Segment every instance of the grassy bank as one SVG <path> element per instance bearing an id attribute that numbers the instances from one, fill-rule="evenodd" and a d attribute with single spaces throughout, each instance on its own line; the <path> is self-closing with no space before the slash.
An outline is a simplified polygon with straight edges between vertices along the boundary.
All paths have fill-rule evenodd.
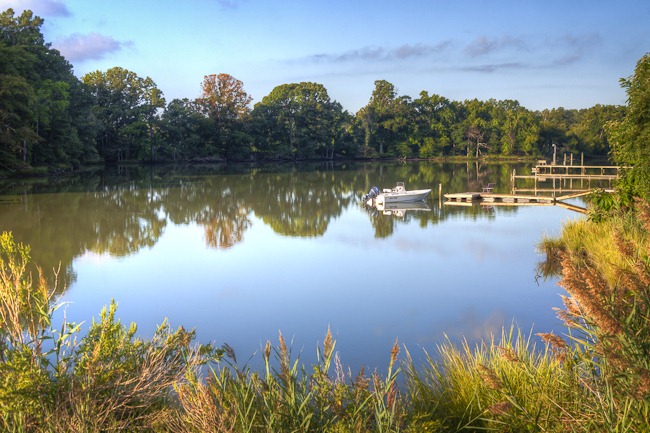
<path id="1" fill-rule="evenodd" d="M 648 241 L 650 210 L 644 204 L 634 216 L 622 214 L 601 223 L 582 221 L 567 224 L 560 239 L 544 239 L 539 246 L 547 255 L 546 272 L 562 271 L 561 283 L 570 295 L 565 298 L 566 309 L 558 312 L 568 326 L 565 335 L 527 333 L 513 328 L 478 346 L 443 344 L 420 365 L 415 365 L 407 349 L 395 342 L 387 371 L 353 373 L 340 362 L 332 336 L 328 331 L 318 349 L 318 363 L 305 367 L 280 334 L 276 343 L 268 342 L 261 355 L 264 367 L 260 372 L 239 363 L 232 348 L 196 344 L 193 333 L 163 323 L 149 340 L 138 339 L 135 325 L 126 326 L 119 321 L 115 304 L 106 307 L 81 337 L 79 324 L 67 323 L 60 329 L 52 329 L 54 287 L 48 287 L 39 270 L 30 275 L 30 247 L 15 243 L 10 233 L 0 235 L 0 430 L 19 432 L 88 432 L 111 431 L 192 432 L 535 432 L 646 431 L 650 418 L 650 319 L 650 245 Z"/>

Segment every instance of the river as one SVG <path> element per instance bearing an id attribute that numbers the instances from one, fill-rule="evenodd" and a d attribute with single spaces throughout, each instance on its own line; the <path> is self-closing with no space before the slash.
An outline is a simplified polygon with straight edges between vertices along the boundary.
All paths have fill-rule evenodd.
<path id="1" fill-rule="evenodd" d="M 440 184 L 443 192 L 480 191 L 481 185 L 496 183 L 496 192 L 509 192 L 512 169 L 522 174 L 531 168 L 524 164 L 393 162 L 389 163 L 317 163 L 309 165 L 225 166 L 127 166 L 85 171 L 72 176 L 50 179 L 0 181 L 0 228 L 13 232 L 15 240 L 32 246 L 32 258 L 52 280 L 52 269 L 58 269 L 57 302 L 66 303 L 54 318 L 89 324 L 112 299 L 119 303 L 117 315 L 123 323 L 137 322 L 140 336 L 150 337 L 157 325 L 167 318 L 174 327 L 196 328 L 198 341 L 232 345 L 240 363 L 258 364 L 266 339 L 277 344 L 279 331 L 292 345 L 293 355 L 307 365 L 315 361 L 316 349 L 330 328 L 342 363 L 356 372 L 362 367 L 385 369 L 394 341 L 406 347 L 417 360 L 424 351 L 433 352 L 444 339 L 477 341 L 515 325 L 524 332 L 564 332 L 552 309 L 562 305 L 556 277 L 543 278 L 537 269 L 544 258 L 535 248 L 544 235 L 558 236 L 564 221 L 585 216 L 557 206 L 445 206 L 437 192 Z M 432 188 L 423 208 L 392 213 L 362 207 L 359 199 L 373 186 L 389 188 L 401 180 L 408 189 Z"/>

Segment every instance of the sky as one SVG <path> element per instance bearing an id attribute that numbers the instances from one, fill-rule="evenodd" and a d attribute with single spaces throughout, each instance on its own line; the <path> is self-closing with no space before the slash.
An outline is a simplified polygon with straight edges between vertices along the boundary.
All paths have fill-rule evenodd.
<path id="1" fill-rule="evenodd" d="M 624 105 L 627 97 L 618 80 L 633 75 L 637 61 L 650 50 L 650 0 L 234 0 L 0 0 L 0 10 L 11 8 L 18 14 L 27 8 L 45 20 L 42 30 L 46 40 L 71 63 L 78 78 L 89 72 L 102 71 L 118 66 L 154 80 L 168 102 L 176 98 L 198 98 L 205 75 L 227 73 L 240 80 L 255 104 L 279 85 L 311 81 L 324 85 L 331 99 L 353 114 L 368 103 L 377 79 L 392 82 L 398 95 L 417 99 L 423 90 L 456 101 L 471 99 L 511 99 L 532 110 L 563 107 L 570 109 L 588 108 L 598 104 Z"/>

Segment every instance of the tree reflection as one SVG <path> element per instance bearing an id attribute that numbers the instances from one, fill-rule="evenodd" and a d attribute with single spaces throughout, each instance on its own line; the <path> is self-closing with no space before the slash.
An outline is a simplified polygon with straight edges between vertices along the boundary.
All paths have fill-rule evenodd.
<path id="1" fill-rule="evenodd" d="M 338 182 L 337 177 L 333 172 L 321 171 L 295 172 L 268 174 L 260 174 L 254 187 L 260 191 L 253 205 L 256 214 L 277 233 L 286 236 L 314 237 L 324 235 L 331 219 L 341 215 L 343 209 L 347 208 L 351 202 L 352 196 L 346 194 L 342 184 Z"/>
<path id="2" fill-rule="evenodd" d="M 239 213 L 232 218 L 226 217 L 222 215 L 214 216 L 214 218 L 203 222 L 204 228 L 204 234 L 207 245 L 212 248 L 219 249 L 227 249 L 242 241 L 244 233 L 250 226 L 251 222 L 248 216 L 248 211 L 242 208 Z"/>
<path id="3" fill-rule="evenodd" d="M 408 189 L 431 188 L 429 204 L 439 200 L 438 185 L 442 184 L 445 192 L 467 191 L 489 182 L 497 183 L 497 188 L 507 189 L 512 166 L 499 164 L 387 163 L 336 165 L 331 163 L 305 169 L 295 166 L 273 167 L 158 167 L 124 166 L 79 174 L 74 177 L 32 181 L 4 181 L 0 183 L 0 224 L 4 230 L 12 231 L 16 241 L 31 245 L 33 262 L 46 271 L 60 267 L 58 287 L 69 287 L 74 280 L 73 260 L 88 252 L 119 257 L 124 257 L 154 246 L 162 236 L 168 224 L 195 224 L 202 226 L 206 245 L 211 248 L 228 249 L 242 242 L 252 223 L 253 215 L 281 236 L 319 237 L 325 234 L 331 222 L 351 206 L 360 206 L 359 199 L 371 186 L 390 187 L 399 181 L 405 181 Z M 403 217 L 369 213 L 368 217 L 378 239 L 392 236 L 398 224 L 408 224 L 416 219 L 422 228 L 439 223 L 448 218 L 494 218 L 495 214 L 474 207 L 464 208 L 430 206 L 430 212 L 409 212 Z M 516 212 L 516 208 L 508 209 L 503 212 Z"/>

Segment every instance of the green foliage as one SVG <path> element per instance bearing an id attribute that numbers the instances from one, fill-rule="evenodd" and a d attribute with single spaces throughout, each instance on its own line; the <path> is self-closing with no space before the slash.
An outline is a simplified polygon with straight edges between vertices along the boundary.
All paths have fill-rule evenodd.
<path id="1" fill-rule="evenodd" d="M 64 322 L 60 332 L 51 328 L 50 324 L 57 307 L 49 305 L 52 290 L 47 287 L 44 278 L 40 278 L 38 286 L 34 286 L 28 270 L 30 257 L 29 247 L 14 242 L 12 234 L 4 232 L 0 237 L 0 427 L 2 431 L 62 431 L 150 430 L 162 420 L 167 412 L 173 386 L 184 382 L 186 377 L 195 376 L 200 366 L 219 354 L 209 346 L 191 345 L 196 335 L 181 328 L 172 333 L 167 322 L 159 326 L 150 341 L 135 337 L 135 324 L 126 329 L 115 317 L 116 304 L 112 303 L 108 309 L 102 310 L 99 321 L 94 323 L 78 345 L 74 342 L 81 327 Z"/>
<path id="2" fill-rule="evenodd" d="M 153 135 L 153 129 L 158 125 L 157 110 L 165 107 L 165 101 L 161 92 L 150 77 L 142 78 L 133 72 L 119 67 L 115 67 L 104 72 L 96 71 L 87 74 L 81 79 L 97 103 L 93 106 L 93 113 L 97 120 L 98 128 L 96 135 L 96 145 L 100 155 L 107 161 L 112 162 L 132 159 L 153 160 L 155 156 L 155 141 Z"/>
<path id="3" fill-rule="evenodd" d="M 253 159 L 271 159 L 398 158 L 427 158 L 462 155 L 475 158 L 490 156 L 536 156 L 552 154 L 554 143 L 562 152 L 583 153 L 587 156 L 606 156 L 610 145 L 604 124 L 620 125 L 626 108 L 600 105 L 584 110 L 555 109 L 532 113 L 512 100 L 469 100 L 457 102 L 422 91 L 417 99 L 398 95 L 394 85 L 384 80 L 377 80 L 369 102 L 353 116 L 343 110 L 339 103 L 331 100 L 322 84 L 306 82 L 279 85 L 250 111 L 251 97 L 244 91 L 242 82 L 225 73 L 205 75 L 200 98 L 173 102 L 166 106 L 164 96 L 150 77 L 141 78 L 134 72 L 118 67 L 86 74 L 81 81 L 74 77 L 70 64 L 44 40 L 40 30 L 43 20 L 26 10 L 19 18 L 9 8 L 0 17 L 0 166 L 9 171 L 31 167 L 77 167 L 87 162 L 136 160 L 143 161 L 237 161 Z M 620 126 L 612 129 L 615 139 L 629 142 L 627 136 L 643 141 L 644 133 Z M 641 169 L 630 172 L 622 185 L 641 185 L 647 176 Z M 619 147 L 620 161 L 628 161 L 632 152 Z M 630 81 L 629 90 L 638 88 Z"/>
<path id="4" fill-rule="evenodd" d="M 648 144 L 650 140 L 650 53 L 643 56 L 637 63 L 633 76 L 621 81 L 622 85 L 626 90 L 628 97 L 628 105 L 626 114 L 623 120 L 611 122 L 609 126 L 612 146 L 612 156 L 615 162 L 623 166 L 630 167 L 624 173 L 623 181 L 618 186 L 623 191 L 650 200 L 650 153 Z"/>
<path id="5" fill-rule="evenodd" d="M 323 85 L 316 83 L 305 82 L 282 85 L 275 87 L 268 96 L 264 97 L 260 103 L 256 104 L 252 114 L 255 133 L 255 148 L 261 156 L 272 159 L 307 159 L 332 157 L 336 151 L 335 141 L 345 121 L 345 117 L 341 106 L 338 102 L 332 101 Z"/>
<path id="6" fill-rule="evenodd" d="M 44 20 L 33 16 L 32 11 L 25 11 L 18 17 L 11 8 L 0 14 L 0 77 L 0 164 L 11 170 L 29 165 L 78 165 L 85 153 L 92 153 L 91 149 L 86 149 L 79 137 L 85 136 L 87 116 L 79 116 L 76 110 L 83 105 L 82 95 L 77 90 L 78 80 L 73 76 L 71 66 L 59 53 L 44 42 L 40 29 Z"/>

